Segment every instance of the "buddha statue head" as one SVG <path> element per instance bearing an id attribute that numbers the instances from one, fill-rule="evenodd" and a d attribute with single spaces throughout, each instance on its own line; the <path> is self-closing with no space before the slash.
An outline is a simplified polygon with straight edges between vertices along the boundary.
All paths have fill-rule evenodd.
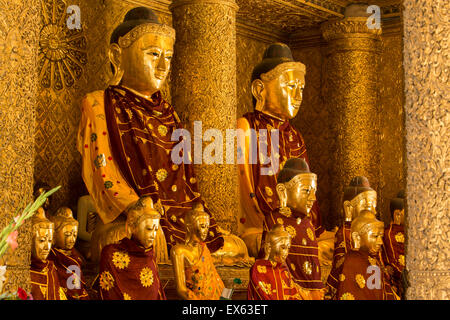
<path id="1" fill-rule="evenodd" d="M 343 204 L 345 219 L 345 221 L 351 221 L 359 215 L 361 211 L 366 210 L 370 211 L 376 215 L 377 195 L 376 191 L 371 188 L 369 182 L 367 178 L 363 176 L 357 176 L 352 179 L 349 185 L 344 189 Z"/>
<path id="2" fill-rule="evenodd" d="M 304 64 L 294 61 L 290 48 L 286 44 L 280 43 L 276 43 L 271 45 L 265 50 L 262 61 L 253 69 L 251 86 L 252 94 L 254 99 L 255 109 L 281 120 L 288 120 L 294 118 L 297 114 L 302 102 L 306 69 Z"/>
<path id="3" fill-rule="evenodd" d="M 351 235 L 352 249 L 358 251 L 363 251 L 373 256 L 379 253 L 380 250 L 383 243 L 384 227 L 384 223 L 376 219 L 375 215 L 371 211 L 363 210 L 358 217 L 353 220 L 351 226 Z"/>
<path id="4" fill-rule="evenodd" d="M 44 262 L 46 261 L 51 249 L 53 239 L 54 227 L 54 223 L 47 219 L 44 212 L 43 208 L 39 208 L 36 212 L 31 219 L 32 229 L 32 244 L 31 253 L 33 258 L 40 261 Z"/>
<path id="5" fill-rule="evenodd" d="M 281 208 L 287 207 L 306 216 L 310 216 L 310 212 L 313 205 L 316 200 L 315 194 L 317 189 L 317 178 L 316 174 L 310 172 L 307 162 L 301 158 L 292 158 L 287 160 L 283 168 L 279 173 L 277 179 L 276 191 L 280 200 L 280 204 Z"/>
<path id="6" fill-rule="evenodd" d="M 186 242 L 194 241 L 195 242 L 203 242 L 207 237 L 210 224 L 210 217 L 208 213 L 204 211 L 204 206 L 200 203 L 196 203 L 191 210 L 187 212 L 185 216 L 186 236 Z"/>
<path id="7" fill-rule="evenodd" d="M 138 7 L 129 11 L 125 16 L 124 20 L 113 32 L 110 41 L 109 58 L 113 68 L 114 76 L 110 83 L 114 85 L 120 84 L 146 96 L 150 96 L 154 93 L 160 90 L 165 81 L 170 70 L 172 56 L 175 37 L 175 30 L 168 26 L 160 23 L 158 18 L 154 12 L 150 9 L 145 7 Z"/>
<path id="8" fill-rule="evenodd" d="M 404 205 L 404 192 L 403 190 L 398 193 L 396 198 L 390 200 L 390 210 L 391 214 L 392 222 L 397 225 L 404 225 L 405 218 Z"/>
<path id="9" fill-rule="evenodd" d="M 150 196 L 143 196 L 134 203 L 129 206 L 126 211 L 127 215 L 126 225 L 126 229 L 129 236 L 138 242 L 146 249 L 150 248 L 153 244 L 156 238 L 156 235 L 159 228 L 159 223 L 161 216 L 158 211 L 154 209 L 153 202 Z"/>
<path id="10" fill-rule="evenodd" d="M 284 263 L 288 255 L 291 244 L 291 236 L 289 232 L 285 230 L 284 226 L 280 224 L 275 224 L 273 227 L 266 235 L 264 243 L 265 260 L 267 260 L 278 263 Z"/>
<path id="11" fill-rule="evenodd" d="M 78 226 L 79 224 L 77 220 L 73 218 L 72 210 L 66 207 L 60 207 L 54 216 L 50 218 L 54 225 L 54 238 L 53 245 L 57 248 L 61 249 L 65 251 L 70 251 L 75 245 L 78 233 Z"/>
<path id="12" fill-rule="evenodd" d="M 39 181 L 34 185 L 33 196 L 35 201 L 40 195 L 45 193 L 51 190 L 51 188 L 47 183 Z M 47 197 L 43 205 L 42 204 L 42 208 L 46 211 L 50 208 L 50 204 L 51 198 L 53 196 L 48 196 L 50 197 Z"/>

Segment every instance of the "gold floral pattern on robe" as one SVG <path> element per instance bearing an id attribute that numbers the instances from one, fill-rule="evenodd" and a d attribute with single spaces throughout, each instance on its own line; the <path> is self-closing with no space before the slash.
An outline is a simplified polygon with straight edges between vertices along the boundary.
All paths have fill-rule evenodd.
<path id="1" fill-rule="evenodd" d="M 118 251 L 113 253 L 112 261 L 116 268 L 120 269 L 124 269 L 128 267 L 130 260 L 130 258 L 126 252 L 122 252 Z"/>
<path id="2" fill-rule="evenodd" d="M 312 230 L 313 229 L 308 228 L 307 230 L 307 234 L 310 240 L 313 241 L 314 241 L 314 234 Z"/>
<path id="3" fill-rule="evenodd" d="M 142 269 L 140 273 L 140 278 L 141 284 L 145 287 L 150 287 L 153 283 L 153 273 L 151 269 L 147 267 L 146 267 Z"/>
<path id="4" fill-rule="evenodd" d="M 358 285 L 361 289 L 365 287 L 365 282 L 366 284 L 364 276 L 360 274 L 358 274 L 355 276 L 355 280 Z"/>
<path id="5" fill-rule="evenodd" d="M 399 255 L 398 261 L 401 266 L 405 266 L 405 259 L 404 255 Z"/>
<path id="6" fill-rule="evenodd" d="M 132 300 L 130 295 L 126 294 L 128 293 L 123 293 L 123 299 L 126 300 Z"/>
<path id="7" fill-rule="evenodd" d="M 303 272 L 307 275 L 311 275 L 312 273 L 312 266 L 310 262 L 311 261 L 305 261 L 303 264 Z"/>
<path id="8" fill-rule="evenodd" d="M 272 292 L 271 284 L 263 282 L 264 281 L 259 281 L 259 286 L 264 292 L 265 293 L 268 295 L 270 295 Z"/>
<path id="9" fill-rule="evenodd" d="M 114 279 L 110 272 L 106 271 L 104 271 L 100 276 L 100 285 L 103 290 L 109 291 L 114 285 Z"/>
<path id="10" fill-rule="evenodd" d="M 345 293 L 343 293 L 340 298 L 340 300 L 355 300 L 354 296 L 351 293 L 347 292 Z"/>
<path id="11" fill-rule="evenodd" d="M 287 227 L 286 225 L 286 230 L 291 236 L 293 239 L 296 235 L 296 231 L 295 228 L 289 225 Z"/>
<path id="12" fill-rule="evenodd" d="M 404 243 L 404 234 L 400 232 L 398 232 L 395 236 L 395 240 L 400 243 Z"/>
<path id="13" fill-rule="evenodd" d="M 159 169 L 156 174 L 156 179 L 157 177 L 158 181 L 162 182 L 163 181 L 167 178 L 168 174 L 166 170 L 164 169 Z"/>
<path id="14" fill-rule="evenodd" d="M 339 281 L 343 282 L 344 280 L 345 282 L 345 275 L 344 274 L 340 274 L 339 277 Z"/>
<path id="15" fill-rule="evenodd" d="M 260 266 L 258 265 L 257 267 L 257 271 L 260 273 L 266 273 L 267 271 L 266 266 Z"/>

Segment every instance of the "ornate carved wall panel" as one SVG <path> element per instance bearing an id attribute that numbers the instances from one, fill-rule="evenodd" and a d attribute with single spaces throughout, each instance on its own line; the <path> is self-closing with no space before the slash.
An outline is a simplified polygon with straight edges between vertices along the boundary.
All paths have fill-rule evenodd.
<path id="1" fill-rule="evenodd" d="M 0 0 L 0 231 L 9 223 L 17 209 L 32 200 L 33 174 L 33 156 L 36 97 L 37 73 L 37 53 L 39 32 L 41 25 L 37 0 L 20 0 L 12 2 L 8 0 Z M 19 229 L 18 247 L 13 255 L 7 256 L 8 274 L 4 290 L 17 290 L 18 285 L 29 291 L 29 272 L 31 233 L 29 221 Z"/>
<path id="2" fill-rule="evenodd" d="M 405 82 L 406 161 L 408 172 L 406 179 L 407 201 L 406 213 L 408 230 L 406 247 L 406 267 L 408 271 L 410 286 L 407 290 L 407 299 L 450 299 L 450 218 L 449 214 L 450 202 L 450 160 L 449 156 L 450 136 L 450 96 L 448 72 L 450 66 L 449 41 L 450 25 L 448 20 L 449 2 L 444 0 L 404 0 L 403 27 Z"/>

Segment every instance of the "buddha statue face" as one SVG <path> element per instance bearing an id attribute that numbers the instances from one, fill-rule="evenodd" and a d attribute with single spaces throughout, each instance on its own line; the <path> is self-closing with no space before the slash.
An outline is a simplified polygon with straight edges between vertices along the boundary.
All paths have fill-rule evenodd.
<path id="1" fill-rule="evenodd" d="M 143 247 L 147 249 L 152 246 L 156 237 L 156 234 L 159 227 L 159 219 L 155 219 L 150 216 L 149 217 L 145 217 L 141 219 L 141 220 L 137 225 L 132 235 L 140 242 Z"/>
<path id="2" fill-rule="evenodd" d="M 305 73 L 297 68 L 289 68 L 291 69 L 284 70 L 273 79 L 269 80 L 263 80 L 257 79 L 252 82 L 252 92 L 257 102 L 256 109 L 282 120 L 288 120 L 294 118 L 297 114 L 301 105 L 303 96 L 303 91 L 305 84 Z"/>
<path id="3" fill-rule="evenodd" d="M 195 217 L 194 221 L 193 230 L 197 238 L 204 242 L 207 237 L 210 223 L 210 221 L 209 217 L 207 214 L 203 214 Z"/>
<path id="4" fill-rule="evenodd" d="M 366 210 L 376 214 L 377 196 L 376 191 L 373 190 L 369 191 L 365 191 L 360 193 L 350 201 L 344 201 L 344 207 L 345 217 L 348 222 L 354 219 L 359 216 L 361 212 Z"/>
<path id="5" fill-rule="evenodd" d="M 174 39 L 166 36 L 150 33 L 146 33 L 140 37 L 127 48 L 122 48 L 117 44 L 113 43 L 110 48 L 110 60 L 119 72 L 123 74 L 121 80 L 122 85 L 135 90 L 146 95 L 150 95 L 161 89 L 166 79 L 170 69 L 173 52 Z"/>
<path id="6" fill-rule="evenodd" d="M 35 259 L 45 262 L 50 252 L 53 238 L 53 228 L 48 225 L 41 226 L 43 227 L 38 226 L 34 227 L 34 235 L 32 245 L 32 254 Z"/>
<path id="7" fill-rule="evenodd" d="M 379 253 L 380 250 L 383 243 L 384 229 L 384 223 L 376 219 L 374 214 L 371 212 L 366 210 L 361 213 L 362 215 L 357 218 L 352 222 L 351 231 L 351 235 L 354 249 L 367 252 L 371 255 L 375 255 Z"/>
<path id="8" fill-rule="evenodd" d="M 317 182 L 315 174 L 305 173 L 307 174 L 300 174 L 296 176 L 287 183 L 281 183 L 277 184 L 277 192 L 279 196 L 281 203 L 285 203 L 287 207 L 288 207 L 307 216 L 309 216 L 314 203 L 317 200 L 315 195 L 317 188 Z"/>
<path id="9" fill-rule="evenodd" d="M 74 246 L 75 245 L 78 233 L 78 224 L 67 223 L 59 228 L 55 233 L 55 246 L 58 248 L 65 250 L 71 250 Z"/>
<path id="10" fill-rule="evenodd" d="M 404 209 L 400 210 L 398 209 L 393 212 L 393 223 L 399 225 L 404 225 L 405 215 Z"/>
<path id="11" fill-rule="evenodd" d="M 289 253 L 289 250 L 291 245 L 291 241 L 290 237 L 280 237 L 280 238 L 274 241 L 272 241 L 272 243 L 270 251 L 269 260 L 279 263 L 284 263 Z"/>

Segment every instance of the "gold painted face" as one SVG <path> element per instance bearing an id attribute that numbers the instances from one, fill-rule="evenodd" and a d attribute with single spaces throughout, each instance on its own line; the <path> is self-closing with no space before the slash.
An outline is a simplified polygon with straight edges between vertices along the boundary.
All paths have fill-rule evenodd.
<path id="1" fill-rule="evenodd" d="M 289 188 L 286 188 L 287 202 L 286 201 L 287 206 L 308 216 L 310 215 L 311 208 L 316 200 L 315 194 L 317 189 L 317 184 L 316 179 L 310 176 L 301 177 L 300 182 Z"/>
<path id="2" fill-rule="evenodd" d="M 366 191 L 359 194 L 351 201 L 353 206 L 355 210 L 354 211 L 355 216 L 352 218 L 355 218 L 360 215 L 361 212 L 365 210 L 372 212 L 374 214 L 376 214 L 377 199 L 377 195 L 376 191 Z"/>
<path id="3" fill-rule="evenodd" d="M 32 254 L 35 259 L 45 262 L 50 252 L 53 238 L 53 228 L 38 228 L 35 233 L 32 245 Z"/>
<path id="4" fill-rule="evenodd" d="M 141 222 L 136 226 L 136 230 L 134 230 L 134 237 L 140 242 L 143 247 L 147 249 L 151 247 L 153 244 L 156 237 L 156 234 L 159 227 L 159 219 L 150 218 L 150 217 L 148 218 L 143 218 Z"/>
<path id="5" fill-rule="evenodd" d="M 76 242 L 78 230 L 78 225 L 67 224 L 66 225 L 60 228 L 55 234 L 55 246 L 58 248 L 65 250 L 71 250 L 74 246 Z"/>
<path id="6" fill-rule="evenodd" d="M 195 219 L 194 226 L 194 232 L 199 239 L 201 239 L 201 241 L 205 241 L 206 237 L 207 238 L 210 222 L 209 216 L 206 215 L 202 215 Z"/>
<path id="7" fill-rule="evenodd" d="M 368 251 L 370 255 L 377 255 L 380 250 L 383 243 L 384 230 L 382 226 L 372 224 L 372 225 L 368 226 L 370 227 L 367 232 L 364 232 L 361 236 L 361 242 L 360 244 L 361 250 L 366 250 Z"/>
<path id="8" fill-rule="evenodd" d="M 305 76 L 303 72 L 294 68 L 283 72 L 276 78 L 270 81 L 264 82 L 265 92 L 265 100 L 263 113 L 265 112 L 280 119 L 287 120 L 294 118 L 297 114 L 301 105 L 303 96 L 303 91 L 305 84 Z"/>
<path id="9" fill-rule="evenodd" d="M 123 71 L 122 84 L 143 94 L 150 95 L 161 89 L 165 81 L 170 70 L 171 62 L 173 51 L 174 40 L 171 38 L 154 34 L 144 34 L 129 47 L 121 49 L 122 53 L 120 67 Z"/>
<path id="10" fill-rule="evenodd" d="M 404 225 L 405 215 L 404 209 L 400 210 L 395 210 L 393 214 L 393 223 L 399 225 Z"/>
<path id="11" fill-rule="evenodd" d="M 289 253 L 289 250 L 291 246 L 291 241 L 290 237 L 283 237 L 274 241 L 273 242 L 271 246 L 269 260 L 274 261 L 280 263 L 284 263 Z"/>

